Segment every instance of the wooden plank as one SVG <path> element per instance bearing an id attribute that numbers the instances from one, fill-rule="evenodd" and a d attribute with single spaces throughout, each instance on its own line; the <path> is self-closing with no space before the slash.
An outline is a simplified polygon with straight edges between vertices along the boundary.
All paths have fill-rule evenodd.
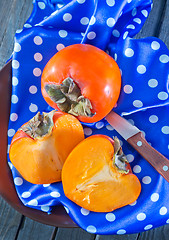
<path id="1" fill-rule="evenodd" d="M 96 235 L 95 234 L 91 234 L 79 228 L 59 228 L 56 235 L 55 240 L 80 240 L 78 239 L 83 240 L 94 240 Z"/>
<path id="2" fill-rule="evenodd" d="M 18 0 L 13 1 L 11 0 L 7 0 L 7 4 L 4 0 L 3 3 L 2 8 L 1 7 L 0 13 L 3 12 L 2 9 L 4 7 L 4 13 L 0 17 L 0 23 L 2 23 L 1 27 L 0 40 L 0 70 L 4 64 L 11 55 L 11 54 L 13 50 L 14 41 L 14 37 L 16 30 L 22 28 L 24 23 L 28 18 L 29 17 L 32 10 L 33 5 L 31 0 L 26 0 L 22 1 Z M 3 15 L 5 14 L 6 16 Z"/>
<path id="3" fill-rule="evenodd" d="M 129 234 L 127 235 L 97 235 L 95 240 L 137 240 L 138 234 Z"/>
<path id="4" fill-rule="evenodd" d="M 46 225 L 36 222 L 31 219 L 24 217 L 23 221 L 22 222 L 21 226 L 18 233 L 17 240 L 29 240 L 31 239 L 36 240 L 40 239 L 47 240 L 52 239 L 54 229 L 55 229 L 54 227 Z"/>
<path id="5" fill-rule="evenodd" d="M 164 42 L 167 46 L 169 49 L 169 25 L 168 27 L 169 23 L 168 25 L 169 21 L 169 0 L 167 0 L 166 3 L 165 9 L 162 21 L 161 27 L 159 33 L 159 38 L 164 41 Z"/>
<path id="6" fill-rule="evenodd" d="M 144 25 L 140 31 L 136 36 L 135 38 L 137 39 L 152 36 L 157 36 L 158 34 L 161 23 L 161 21 L 160 20 L 162 15 L 165 8 L 165 1 L 167 0 L 153 0 L 153 7 Z"/>
<path id="7" fill-rule="evenodd" d="M 167 225 L 154 229 L 147 231 L 141 234 L 140 235 L 138 238 L 138 240 L 168 240 L 169 236 L 169 225 Z"/>
<path id="8" fill-rule="evenodd" d="M 1 197 L 0 199 L 0 239 L 3 240 L 15 240 L 15 236 L 17 235 L 18 227 L 19 227 L 22 216 L 22 215 L 9 206 Z"/>

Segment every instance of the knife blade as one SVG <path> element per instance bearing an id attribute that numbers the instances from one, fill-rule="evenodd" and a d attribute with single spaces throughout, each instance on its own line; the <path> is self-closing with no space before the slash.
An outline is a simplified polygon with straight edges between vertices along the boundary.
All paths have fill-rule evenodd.
<path id="1" fill-rule="evenodd" d="M 106 119 L 111 126 L 132 146 L 139 154 L 153 166 L 156 171 L 160 174 L 169 182 L 169 160 L 163 155 L 151 146 L 148 143 L 144 137 L 141 131 L 135 126 L 134 126 L 130 123 L 127 120 L 116 113 L 112 111 L 106 116 Z"/>

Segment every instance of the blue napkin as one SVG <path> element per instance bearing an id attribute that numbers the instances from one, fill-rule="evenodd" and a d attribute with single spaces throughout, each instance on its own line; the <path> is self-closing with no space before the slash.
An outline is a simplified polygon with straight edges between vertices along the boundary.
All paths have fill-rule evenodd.
<path id="1" fill-rule="evenodd" d="M 18 30 L 15 37 L 15 44 L 12 59 L 12 88 L 11 109 L 8 133 L 8 140 L 9 146 L 13 136 L 19 127 L 33 117 L 37 112 L 48 111 L 52 110 L 44 100 L 41 94 L 41 74 L 47 62 L 56 52 L 69 45 L 77 43 L 86 43 L 94 45 L 109 53 L 117 62 L 121 70 L 122 78 L 122 87 L 120 97 L 114 110 L 140 129 L 149 143 L 164 155 L 169 158 L 169 71 L 169 51 L 163 42 L 156 38 L 151 37 L 137 40 L 133 38 L 141 29 L 152 7 L 152 0 L 75 0 L 69 1 L 35 0 L 32 14 L 25 24 L 22 30 Z M 11 163 L 8 155 L 8 161 L 11 168 L 16 189 L 19 197 L 24 205 L 50 214 L 55 205 L 62 204 L 73 220 L 82 228 L 91 233 L 102 234 L 125 234 L 140 232 L 169 223 L 169 183 L 165 180 L 125 141 L 118 134 L 104 119 L 94 124 L 83 124 L 85 135 L 87 137 L 93 134 L 105 134 L 111 137 L 116 136 L 120 139 L 122 146 L 134 173 L 138 176 L 142 186 L 141 194 L 136 202 L 109 213 L 94 213 L 80 207 L 65 197 L 61 182 L 52 184 L 36 185 L 26 182 L 20 175 Z"/>

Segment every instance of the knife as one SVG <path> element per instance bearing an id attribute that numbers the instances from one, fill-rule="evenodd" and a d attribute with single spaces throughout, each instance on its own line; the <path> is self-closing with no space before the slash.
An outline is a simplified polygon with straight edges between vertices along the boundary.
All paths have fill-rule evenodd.
<path id="1" fill-rule="evenodd" d="M 125 119 L 116 113 L 112 111 L 106 116 L 106 119 L 111 126 L 132 146 L 138 153 L 154 167 L 159 174 L 161 174 L 169 183 L 169 160 L 151 146 L 148 143 L 139 129 L 131 124 Z"/>

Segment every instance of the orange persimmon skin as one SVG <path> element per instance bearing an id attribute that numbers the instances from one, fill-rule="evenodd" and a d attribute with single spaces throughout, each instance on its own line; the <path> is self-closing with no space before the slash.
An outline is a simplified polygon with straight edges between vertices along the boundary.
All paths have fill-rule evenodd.
<path id="1" fill-rule="evenodd" d="M 59 109 L 56 103 L 50 99 L 45 89 L 45 84 L 53 84 L 60 85 L 63 81 L 65 79 L 69 77 L 73 79 L 75 83 L 79 86 L 82 95 L 90 100 L 92 107 L 92 113 L 96 113 L 92 117 L 86 116 L 77 116 L 78 119 L 83 122 L 96 122 L 100 120 L 106 116 L 112 109 L 115 105 L 118 99 L 120 93 L 121 85 L 121 77 L 120 70 L 117 64 L 113 58 L 103 51 L 91 45 L 85 44 L 75 44 L 67 47 L 56 53 L 49 61 L 45 67 L 42 74 L 41 83 L 41 88 L 42 94 L 47 103 L 55 109 Z"/>
<path id="2" fill-rule="evenodd" d="M 96 212 L 110 212 L 116 209 L 132 203 L 137 199 L 140 193 L 141 189 L 141 185 L 137 177 L 131 172 L 131 168 L 129 168 L 129 173 L 125 174 L 119 173 L 116 169 L 112 167 L 112 159 L 114 152 L 114 148 L 112 144 L 112 141 L 104 136 L 99 135 L 87 138 L 77 145 L 69 155 L 63 167 L 62 172 L 62 180 L 64 192 L 67 197 L 78 205 L 88 210 Z"/>
<path id="3" fill-rule="evenodd" d="M 47 184 L 55 182 L 61 181 L 61 175 L 62 167 L 67 157 L 72 150 L 78 143 L 84 139 L 84 134 L 82 126 L 78 120 L 73 116 L 69 114 L 59 113 L 61 112 L 55 112 L 53 118 L 54 125 L 51 132 L 39 138 L 33 138 L 21 130 L 17 131 L 12 140 L 9 153 L 10 159 L 13 164 L 23 177 L 26 180 L 34 184 Z"/>

